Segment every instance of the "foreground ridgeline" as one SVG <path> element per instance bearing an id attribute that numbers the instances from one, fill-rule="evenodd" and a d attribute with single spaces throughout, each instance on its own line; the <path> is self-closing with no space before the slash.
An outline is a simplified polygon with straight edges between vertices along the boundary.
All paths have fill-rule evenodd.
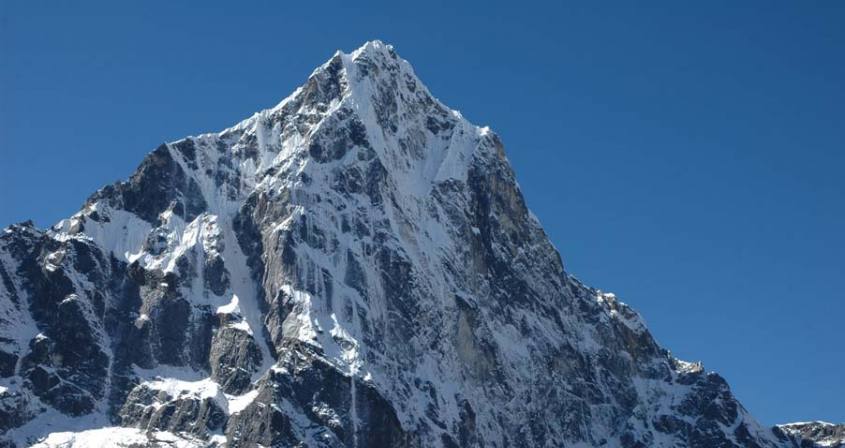
<path id="1" fill-rule="evenodd" d="M 675 359 L 653 339 L 637 313 L 611 295 L 586 286 L 565 272 L 559 255 L 526 205 L 496 133 L 473 125 L 435 99 L 391 47 L 375 40 L 348 55 L 338 52 L 283 102 L 223 131 L 164 144 L 148 155 L 129 180 L 99 189 L 75 215 L 44 231 L 26 223 L 5 228 L 0 239 L 0 446 L 99 446 L 520 447 L 580 446 L 635 447 L 791 447 L 841 444 L 842 428 L 816 423 L 764 428 L 736 401 L 724 379 L 696 364 Z"/>

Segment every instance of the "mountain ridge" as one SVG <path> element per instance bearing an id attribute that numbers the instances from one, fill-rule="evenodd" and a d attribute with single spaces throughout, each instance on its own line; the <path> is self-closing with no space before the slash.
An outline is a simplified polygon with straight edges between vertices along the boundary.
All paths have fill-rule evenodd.
<path id="1" fill-rule="evenodd" d="M 162 443 L 306 446 L 796 446 L 808 434 L 764 429 L 738 403 L 721 377 L 673 357 L 655 342 L 637 313 L 612 295 L 586 286 L 566 272 L 559 255 L 524 202 L 498 136 L 487 128 L 475 126 L 435 99 L 391 46 L 374 40 L 348 55 L 339 51 L 309 76 L 307 83 L 276 105 L 218 133 L 203 134 L 158 146 L 128 180 L 102 188 L 88 199 L 80 212 L 44 232 L 27 225 L 8 227 L 0 238 L 2 379 L 0 426 L 8 444 L 38 440 L 51 418 L 56 424 L 44 447 L 70 440 L 84 447 L 85 437 L 116 437 L 116 443 Z"/>

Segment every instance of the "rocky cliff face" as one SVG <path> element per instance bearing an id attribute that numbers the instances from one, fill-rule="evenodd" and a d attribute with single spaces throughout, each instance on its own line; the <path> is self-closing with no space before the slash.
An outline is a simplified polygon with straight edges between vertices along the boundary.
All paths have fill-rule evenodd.
<path id="1" fill-rule="evenodd" d="M 722 377 L 674 358 L 653 339 L 636 312 L 611 295 L 584 285 L 568 274 L 536 218 L 527 209 L 498 137 L 488 129 L 475 126 L 436 100 L 391 47 L 375 41 L 349 54 L 337 53 L 286 100 L 226 130 L 161 145 L 146 158 L 129 180 L 100 189 L 75 215 L 44 232 L 26 223 L 5 228 L 0 238 L 0 428 L 4 444 L 166 446 L 452 447 L 620 446 L 765 447 L 797 446 L 809 434 L 762 428 L 734 398 Z"/>

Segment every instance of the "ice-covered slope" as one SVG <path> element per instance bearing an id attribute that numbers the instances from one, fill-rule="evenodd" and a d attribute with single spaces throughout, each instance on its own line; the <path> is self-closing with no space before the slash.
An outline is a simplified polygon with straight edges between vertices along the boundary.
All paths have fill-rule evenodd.
<path id="1" fill-rule="evenodd" d="M 793 441 L 757 424 L 732 395 L 722 377 L 672 357 L 653 340 L 638 314 L 611 295 L 583 285 L 565 272 L 560 257 L 525 204 L 498 137 L 487 128 L 479 128 L 436 100 L 392 48 L 375 40 L 350 54 L 337 53 L 286 100 L 224 131 L 161 145 L 145 159 L 129 180 L 97 191 L 77 214 L 44 232 L 26 224 L 8 227 L 0 237 L 0 426 L 5 443 L 23 445 L 51 436 L 42 444 L 85 443 L 100 436 L 129 445 L 141 438 L 156 446 L 178 440 L 184 445 L 359 447 L 703 446 L 792 446 Z"/>

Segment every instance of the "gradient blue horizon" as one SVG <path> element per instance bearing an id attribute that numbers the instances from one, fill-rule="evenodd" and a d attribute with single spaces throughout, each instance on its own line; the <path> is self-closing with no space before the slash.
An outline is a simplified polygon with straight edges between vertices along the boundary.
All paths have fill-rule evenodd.
<path id="1" fill-rule="evenodd" d="M 202 9 L 178 2 L 5 2 L 0 8 L 0 226 L 32 218 L 43 228 L 75 212 L 89 194 L 101 186 L 127 177 L 147 153 L 162 142 L 225 128 L 283 99 L 338 48 L 349 52 L 371 38 L 393 44 L 437 97 L 478 125 L 490 125 L 502 138 L 528 203 L 562 254 L 567 270 L 591 285 L 612 292 L 641 312 L 658 341 L 682 359 L 699 360 L 725 377 L 743 404 L 765 425 L 800 420 L 845 421 L 845 292 L 845 16 L 845 2 L 654 2 L 634 8 L 629 2 L 573 3 L 553 7 L 533 2 L 488 2 L 476 6 L 434 1 L 415 8 L 387 2 L 353 6 L 322 1 L 319 8 L 275 2 L 203 3 Z"/>

